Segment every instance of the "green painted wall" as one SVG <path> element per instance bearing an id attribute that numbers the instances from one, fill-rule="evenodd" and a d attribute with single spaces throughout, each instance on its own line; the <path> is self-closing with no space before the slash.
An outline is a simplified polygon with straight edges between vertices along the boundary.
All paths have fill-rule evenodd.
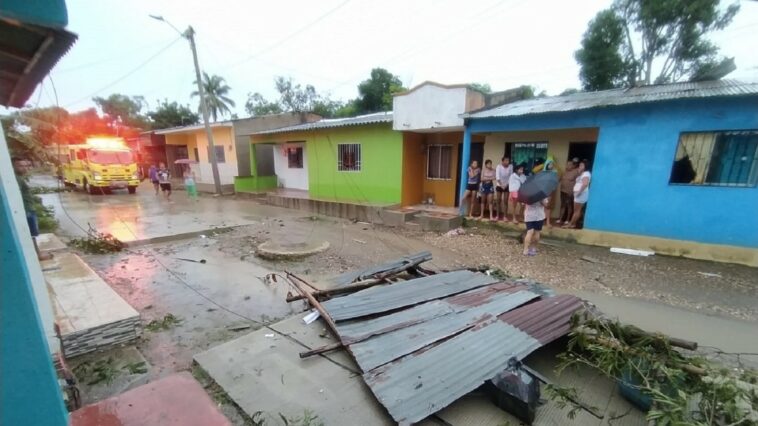
<path id="1" fill-rule="evenodd" d="M 255 176 L 238 177 L 238 176 L 234 178 L 234 186 L 235 192 L 261 192 L 277 188 L 277 176 L 263 176 L 259 177 Z"/>
<path id="2" fill-rule="evenodd" d="M 308 165 L 309 185 L 309 193 L 312 198 L 334 199 L 354 201 L 364 203 L 401 203 L 402 157 L 402 133 L 393 131 L 390 123 L 368 125 L 310 131 L 305 139 Z M 337 171 L 337 146 L 341 143 L 356 143 L 361 145 L 361 171 Z"/>

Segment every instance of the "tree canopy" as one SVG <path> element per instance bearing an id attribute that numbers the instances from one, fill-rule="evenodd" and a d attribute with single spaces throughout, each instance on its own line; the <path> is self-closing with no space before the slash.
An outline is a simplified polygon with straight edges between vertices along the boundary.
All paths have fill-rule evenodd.
<path id="1" fill-rule="evenodd" d="M 197 124 L 200 119 L 198 114 L 192 111 L 188 105 L 179 105 L 176 101 L 170 102 L 166 99 L 159 102 L 155 110 L 147 113 L 152 122 L 152 129 L 156 130 L 173 127 Z"/>
<path id="2" fill-rule="evenodd" d="M 209 114 L 213 121 L 217 121 L 218 117 L 232 113 L 230 107 L 234 107 L 235 103 L 228 95 L 231 89 L 225 82 L 224 78 L 217 75 L 211 76 L 204 72 L 202 81 L 204 94 L 205 96 Z M 198 91 L 193 91 L 191 94 L 192 97 L 199 97 Z M 202 111 L 202 104 L 198 103 L 198 111 Z"/>
<path id="3" fill-rule="evenodd" d="M 355 100 L 356 112 L 359 114 L 363 114 L 384 111 L 391 111 L 393 102 L 392 95 L 405 90 L 399 77 L 382 68 L 375 68 L 371 70 L 370 78 L 361 82 L 358 86 L 359 97 Z"/>
<path id="4" fill-rule="evenodd" d="M 720 7 L 720 0 L 615 0 L 611 8 L 599 12 L 589 24 L 575 57 L 581 68 L 580 79 L 585 90 L 602 90 L 615 87 L 632 86 L 640 84 L 663 83 L 710 78 L 718 78 L 733 69 L 733 59 L 720 57 L 718 47 L 708 40 L 708 34 L 724 28 L 730 24 L 739 9 L 739 4 L 732 4 L 724 9 Z"/>
<path id="5" fill-rule="evenodd" d="M 142 109 L 147 105 L 143 96 L 129 96 L 115 93 L 105 98 L 101 97 L 94 97 L 93 101 L 99 108 L 112 127 L 122 126 L 144 129 L 150 128 L 145 116 L 141 114 Z"/>

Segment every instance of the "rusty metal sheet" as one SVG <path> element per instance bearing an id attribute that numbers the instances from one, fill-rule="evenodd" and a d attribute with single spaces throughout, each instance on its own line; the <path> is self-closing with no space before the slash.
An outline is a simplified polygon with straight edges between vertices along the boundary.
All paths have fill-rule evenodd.
<path id="1" fill-rule="evenodd" d="M 382 313 L 428 301 L 460 293 L 497 282 L 496 278 L 483 274 L 462 270 L 433 275 L 397 283 L 387 286 L 369 288 L 343 297 L 338 297 L 327 301 L 322 304 L 334 321 L 339 321 Z"/>
<path id="2" fill-rule="evenodd" d="M 503 292 L 493 294 L 485 301 L 480 304 L 463 307 L 456 312 L 379 335 L 358 343 L 350 345 L 350 349 L 356 361 L 363 371 L 368 371 L 446 338 L 452 336 L 483 322 L 515 308 L 539 297 L 537 294 L 524 290 L 515 293 Z M 446 303 L 444 298 L 441 302 Z"/>

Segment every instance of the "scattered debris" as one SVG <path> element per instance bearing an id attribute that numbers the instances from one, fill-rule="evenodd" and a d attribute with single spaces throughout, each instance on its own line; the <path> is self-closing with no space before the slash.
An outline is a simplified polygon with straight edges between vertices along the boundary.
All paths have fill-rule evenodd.
<path id="1" fill-rule="evenodd" d="M 722 278 L 722 275 L 717 273 L 702 272 L 698 271 L 697 273 L 703 276 L 707 277 L 718 278 Z"/>
<path id="2" fill-rule="evenodd" d="M 144 374 L 148 372 L 146 362 L 142 361 L 127 364 L 122 367 L 125 370 L 130 374 Z"/>
<path id="3" fill-rule="evenodd" d="M 459 228 L 452 229 L 445 233 L 445 236 L 450 237 L 460 235 L 465 235 L 466 233 L 463 227 L 457 227 Z"/>
<path id="4" fill-rule="evenodd" d="M 228 330 L 233 331 L 239 331 L 249 329 L 252 327 L 250 324 L 238 324 L 236 325 L 231 325 L 226 327 Z"/>
<path id="5" fill-rule="evenodd" d="M 307 282 L 291 273 L 286 273 L 300 294 L 320 315 L 339 342 L 301 353 L 301 358 L 345 347 L 362 370 L 364 381 L 398 424 L 415 423 L 440 410 L 508 368 L 509 359 L 521 360 L 533 351 L 569 333 L 573 315 L 584 309 L 584 302 L 571 295 L 553 296 L 532 291 L 530 286 L 511 278 L 501 279 L 495 276 L 503 272 L 485 274 L 477 268 L 473 271 L 466 269 L 440 273 L 422 268 L 417 264 L 432 258 L 430 253 L 420 253 L 400 260 L 338 277 L 343 282 L 363 278 L 387 280 L 381 284 L 330 294 L 309 291 Z M 475 348 L 478 356 L 472 358 L 467 348 Z M 316 297 L 334 297 L 320 303 Z M 351 289 L 357 285 L 348 285 L 340 289 Z"/>
<path id="6" fill-rule="evenodd" d="M 607 265 L 609 263 L 600 260 L 596 258 L 590 256 L 586 256 L 586 255 L 581 257 L 581 260 L 588 261 L 586 262 L 597 264 Z"/>
<path id="7" fill-rule="evenodd" d="M 622 248 L 613 247 L 609 250 L 614 253 L 631 255 L 647 257 L 647 256 L 651 256 L 656 253 L 652 251 L 641 250 Z"/>
<path id="8" fill-rule="evenodd" d="M 127 246 L 124 243 L 109 233 L 102 233 L 95 229 L 90 225 L 86 238 L 75 238 L 69 241 L 69 245 L 73 246 L 89 254 L 103 254 L 123 251 L 122 250 Z"/>
<path id="9" fill-rule="evenodd" d="M 366 244 L 366 241 L 361 240 L 357 239 L 353 239 L 354 242 L 361 244 Z"/>
<path id="10" fill-rule="evenodd" d="M 308 314 L 302 319 L 303 321 L 306 325 L 310 324 L 320 317 L 320 313 L 319 312 L 314 310 L 315 311 L 312 311 Z"/>
<path id="11" fill-rule="evenodd" d="M 136 374 L 144 374 L 148 372 L 147 364 L 143 361 L 130 363 L 118 366 L 116 361 L 111 357 L 92 362 L 88 361 L 83 362 L 74 368 L 73 372 L 78 381 L 84 383 L 88 386 L 104 383 L 109 385 L 119 376 L 125 373 L 133 375 Z"/>
<path id="12" fill-rule="evenodd" d="M 206 260 L 204 259 L 197 260 L 185 258 L 175 258 L 175 259 L 184 261 L 189 262 L 199 263 L 204 264 L 206 263 Z"/>
<path id="13" fill-rule="evenodd" d="M 148 331 L 155 332 L 163 330 L 167 330 L 172 328 L 178 325 L 182 322 L 182 319 L 170 313 L 165 315 L 162 319 L 156 319 L 149 322 L 145 327 Z"/>
<path id="14" fill-rule="evenodd" d="M 347 272 L 331 279 L 337 286 L 342 286 L 370 279 L 383 279 L 411 269 L 417 268 L 421 263 L 431 260 L 432 256 L 429 251 L 423 251 L 415 254 L 409 255 L 393 261 L 386 262 L 380 265 L 359 270 Z"/>
<path id="15" fill-rule="evenodd" d="M 268 338 L 272 338 L 276 335 L 272 333 L 268 333 L 268 334 L 263 335 Z"/>

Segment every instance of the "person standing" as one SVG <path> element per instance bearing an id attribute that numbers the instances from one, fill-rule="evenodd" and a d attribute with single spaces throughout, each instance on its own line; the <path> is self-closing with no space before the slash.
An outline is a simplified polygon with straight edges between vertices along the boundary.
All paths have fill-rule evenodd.
<path id="1" fill-rule="evenodd" d="M 589 198 L 589 187 L 591 180 L 590 165 L 589 160 L 583 159 L 579 164 L 578 170 L 580 174 L 577 178 L 573 188 L 574 206 L 573 205 L 574 212 L 570 223 L 565 227 L 573 229 L 577 228 L 577 224 L 582 219 L 583 211 Z"/>
<path id="2" fill-rule="evenodd" d="M 473 218 L 473 208 L 476 201 L 476 198 L 479 188 L 481 173 L 476 160 L 473 160 L 467 172 L 467 184 L 462 203 L 468 202 L 469 211 L 468 212 L 468 217 Z"/>
<path id="3" fill-rule="evenodd" d="M 28 172 L 32 165 L 30 160 L 14 157 L 12 163 L 21 195 L 24 208 L 26 215 L 28 225 L 36 254 L 40 261 L 52 259 L 53 255 L 49 253 L 44 254 L 40 252 L 37 241 L 39 234 L 38 218 L 34 209 L 35 200 L 27 181 Z"/>
<path id="4" fill-rule="evenodd" d="M 578 167 L 579 163 L 579 158 L 574 158 L 567 162 L 565 173 L 561 176 L 560 183 L 560 201 L 561 205 L 560 216 L 557 224 L 569 223 L 573 215 L 573 188 L 579 173 Z"/>
<path id="5" fill-rule="evenodd" d="M 555 203 L 555 190 L 549 194 L 547 199 L 548 201 L 544 208 L 545 210 L 545 224 L 549 227 L 547 228 L 552 228 L 551 218 L 551 214 Z M 549 158 L 544 164 L 542 173 L 557 173 L 555 168 L 555 164 L 553 160 Z"/>
<path id="6" fill-rule="evenodd" d="M 484 219 L 484 213 L 485 205 L 488 207 L 491 221 L 495 219 L 495 210 L 493 200 L 495 190 L 494 189 L 494 183 L 496 176 L 496 171 L 492 167 L 492 161 L 488 159 L 485 162 L 485 166 L 481 173 L 481 187 L 480 192 L 481 198 L 479 219 Z"/>
<path id="7" fill-rule="evenodd" d="M 508 202 L 512 217 L 512 221 L 515 225 L 519 223 L 518 218 L 521 203 L 518 202 L 518 192 L 522 184 L 526 178 L 524 175 L 524 164 L 520 164 L 515 167 L 515 171 L 511 175 L 508 182 L 509 198 Z M 508 220 L 506 215 L 506 221 Z"/>
<path id="8" fill-rule="evenodd" d="M 170 179 L 170 173 L 165 164 L 161 162 L 157 173 L 159 184 L 161 190 L 165 195 L 169 201 L 172 193 L 172 187 Z"/>
<path id="9" fill-rule="evenodd" d="M 148 173 L 149 178 L 154 188 L 156 197 L 159 193 L 159 189 L 158 168 L 154 165 L 156 164 L 151 164 Z"/>
<path id="10" fill-rule="evenodd" d="M 505 156 L 501 158 L 501 163 L 496 168 L 496 200 L 498 215 L 498 220 L 504 220 L 507 216 L 507 208 L 509 192 L 508 191 L 508 186 L 510 177 L 513 172 L 513 167 L 510 163 L 509 157 Z"/>
<path id="11" fill-rule="evenodd" d="M 523 255 L 528 256 L 535 256 L 537 253 L 537 245 L 540 239 L 540 235 L 546 217 L 545 212 L 545 208 L 549 202 L 547 198 L 535 203 L 526 205 L 524 211 L 524 219 L 527 231 L 524 240 Z"/>
<path id="12" fill-rule="evenodd" d="M 194 173 L 188 165 L 184 173 L 184 182 L 185 188 L 189 198 L 196 201 L 198 200 L 198 194 L 195 179 Z"/>

